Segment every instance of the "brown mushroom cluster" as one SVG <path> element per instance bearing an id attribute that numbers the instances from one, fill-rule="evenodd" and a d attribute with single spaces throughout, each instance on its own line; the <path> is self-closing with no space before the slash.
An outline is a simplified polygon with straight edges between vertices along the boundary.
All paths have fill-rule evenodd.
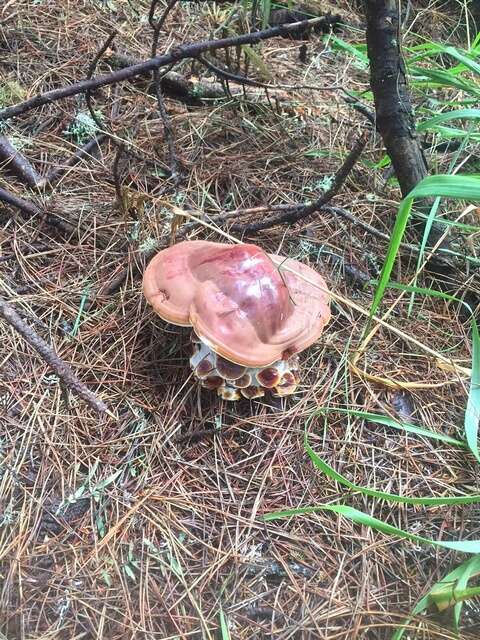
<path id="1" fill-rule="evenodd" d="M 218 395 L 227 400 L 236 400 L 243 396 L 250 399 L 263 396 L 267 389 L 280 397 L 294 393 L 299 382 L 298 354 L 316 341 L 330 318 L 329 299 L 325 281 L 316 271 L 298 261 L 266 253 L 259 246 L 248 244 L 233 245 L 204 241 L 185 241 L 161 251 L 151 260 L 144 274 L 143 287 L 145 296 L 157 314 L 166 321 L 179 326 L 191 326 L 193 351 L 190 363 L 194 373 L 203 387 L 217 390 Z"/>

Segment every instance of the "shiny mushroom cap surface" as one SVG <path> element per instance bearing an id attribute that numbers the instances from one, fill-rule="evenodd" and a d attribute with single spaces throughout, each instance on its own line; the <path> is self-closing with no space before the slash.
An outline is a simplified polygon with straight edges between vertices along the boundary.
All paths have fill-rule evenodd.
<path id="1" fill-rule="evenodd" d="M 329 298 L 325 281 L 316 271 L 300 262 L 264 252 L 260 247 L 250 244 L 231 245 L 206 241 L 184 241 L 161 251 L 150 261 L 144 273 L 143 284 L 144 295 L 157 314 L 166 321 L 181 326 L 191 326 L 198 337 L 216 353 L 236 364 L 252 367 L 263 367 L 302 351 L 317 340 L 330 319 Z"/>

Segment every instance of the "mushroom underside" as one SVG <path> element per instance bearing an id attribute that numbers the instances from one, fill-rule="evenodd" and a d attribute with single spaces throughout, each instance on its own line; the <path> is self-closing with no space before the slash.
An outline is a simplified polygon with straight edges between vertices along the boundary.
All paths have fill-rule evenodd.
<path id="1" fill-rule="evenodd" d="M 299 382 L 298 370 L 299 366 L 298 356 L 293 356 L 287 360 L 280 360 L 268 366 L 261 368 L 256 368 L 239 365 L 231 362 L 217 354 L 192 331 L 191 340 L 193 347 L 193 354 L 190 359 L 190 365 L 196 378 L 200 381 L 202 387 L 212 390 L 216 390 L 218 395 L 224 399 L 232 401 L 238 400 L 242 397 L 252 399 L 264 396 L 266 391 L 271 391 L 274 396 L 281 397 L 293 394 L 296 390 Z"/>

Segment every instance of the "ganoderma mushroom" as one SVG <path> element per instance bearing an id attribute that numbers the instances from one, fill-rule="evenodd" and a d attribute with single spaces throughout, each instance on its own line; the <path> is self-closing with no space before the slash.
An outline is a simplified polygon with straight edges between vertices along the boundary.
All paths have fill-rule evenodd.
<path id="1" fill-rule="evenodd" d="M 330 318 L 329 297 L 325 281 L 315 270 L 298 261 L 266 253 L 258 246 L 251 244 L 233 245 L 197 240 L 181 242 L 159 252 L 148 264 L 143 277 L 143 291 L 147 300 L 162 319 L 175 325 L 193 327 L 191 337 L 193 352 L 190 362 L 194 374 L 204 388 L 217 390 L 218 395 L 227 400 L 262 397 L 267 388 L 279 397 L 294 393 L 299 382 L 298 354 L 318 340 Z"/>

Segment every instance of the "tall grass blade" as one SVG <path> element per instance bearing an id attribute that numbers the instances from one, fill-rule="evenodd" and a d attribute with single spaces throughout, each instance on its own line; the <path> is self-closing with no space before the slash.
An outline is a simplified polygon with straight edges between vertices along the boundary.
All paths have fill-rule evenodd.
<path id="1" fill-rule="evenodd" d="M 407 423 L 396 421 L 389 417 L 356 410 L 331 408 L 323 408 L 311 415 L 305 423 L 305 435 L 304 444 L 307 452 L 315 467 L 331 479 L 348 488 L 364 495 L 380 499 L 403 504 L 429 506 L 480 503 L 480 495 L 441 497 L 410 498 L 373 489 L 355 484 L 339 473 L 316 453 L 310 445 L 308 437 L 308 428 L 312 420 L 318 415 L 326 414 L 331 411 L 356 416 L 374 423 L 381 424 L 434 439 L 445 441 L 450 444 L 462 447 L 466 444 L 442 434 L 437 434 L 426 429 Z"/>
<path id="2" fill-rule="evenodd" d="M 478 434 L 480 414 L 480 337 L 478 327 L 473 317 L 472 319 L 472 372 L 470 384 L 468 400 L 465 415 L 465 432 L 468 445 L 476 459 L 480 462 L 480 455 L 478 445 Z"/>
<path id="3" fill-rule="evenodd" d="M 371 316 L 375 315 L 381 302 L 386 288 L 389 282 L 400 244 L 403 238 L 413 204 L 415 198 L 446 197 L 457 199 L 480 200 L 480 178 L 468 176 L 458 176 L 438 175 L 424 178 L 400 204 L 387 253 L 370 311 Z"/>
<path id="4" fill-rule="evenodd" d="M 391 639 L 392 640 L 402 640 L 407 626 L 413 617 L 422 613 L 427 610 L 431 602 L 431 594 L 441 589 L 446 588 L 451 591 L 451 587 L 456 584 L 460 589 L 464 589 L 470 578 L 480 574 L 480 556 L 473 556 L 445 576 L 431 588 L 429 592 L 417 603 L 411 613 L 411 616 L 405 620 L 400 628 L 396 630 Z M 458 620 L 456 616 L 456 612 L 460 612 L 464 602 L 458 602 L 454 608 L 454 619 L 458 626 Z"/>
<path id="5" fill-rule="evenodd" d="M 409 540 L 417 543 L 433 545 L 434 546 L 453 550 L 465 553 L 480 554 L 480 540 L 453 541 L 435 540 L 409 533 L 374 517 L 347 505 L 329 504 L 321 504 L 313 507 L 305 507 L 290 509 L 266 514 L 262 517 L 267 522 L 279 519 L 300 515 L 312 514 L 324 511 L 331 512 L 348 518 L 357 524 L 363 525 L 385 534 Z"/>
<path id="6" fill-rule="evenodd" d="M 222 640 L 231 640 L 231 638 L 228 626 L 226 617 L 224 612 L 223 609 L 220 609 L 219 614 L 220 621 L 221 637 Z"/>
<path id="7" fill-rule="evenodd" d="M 458 110 L 449 111 L 433 117 L 418 124 L 417 127 L 417 131 L 423 131 L 436 126 L 436 125 L 453 120 L 460 119 L 467 120 L 480 118 L 480 109 L 456 109 Z"/>

